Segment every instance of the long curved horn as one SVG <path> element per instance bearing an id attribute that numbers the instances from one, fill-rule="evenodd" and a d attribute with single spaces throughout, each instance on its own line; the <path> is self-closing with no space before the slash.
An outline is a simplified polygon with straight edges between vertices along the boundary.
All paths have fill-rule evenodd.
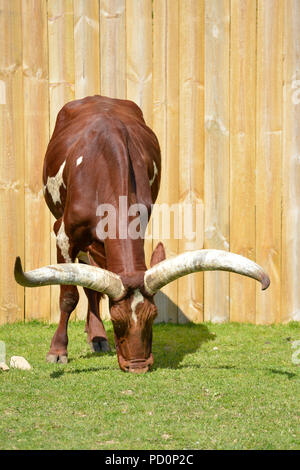
<path id="1" fill-rule="evenodd" d="M 150 295 L 154 295 L 161 288 L 174 280 L 191 273 L 202 271 L 220 270 L 233 272 L 250 277 L 259 281 L 262 283 L 262 290 L 266 290 L 270 283 L 270 280 L 266 272 L 257 264 L 245 257 L 227 251 L 210 249 L 208 250 L 201 250 L 186 252 L 170 259 L 164 260 L 146 271 L 144 278 L 144 282 L 145 288 Z"/>
<path id="2" fill-rule="evenodd" d="M 116 274 L 98 267 L 75 263 L 57 264 L 47 266 L 24 273 L 22 267 L 20 257 L 17 257 L 15 262 L 14 275 L 17 282 L 23 286 L 28 287 L 33 287 L 49 285 L 78 285 L 84 287 L 106 294 L 114 300 L 117 300 L 125 294 L 125 289 L 119 276 Z"/>

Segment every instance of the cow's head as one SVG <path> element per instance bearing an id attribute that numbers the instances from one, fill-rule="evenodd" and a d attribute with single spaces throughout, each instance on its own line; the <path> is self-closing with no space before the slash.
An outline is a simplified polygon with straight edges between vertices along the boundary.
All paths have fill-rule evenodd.
<path id="1" fill-rule="evenodd" d="M 221 270 L 233 272 L 253 278 L 261 282 L 263 291 L 269 286 L 270 280 L 265 271 L 258 265 L 252 261 L 242 256 L 221 250 L 199 250 L 185 253 L 166 260 L 163 244 L 159 243 L 152 255 L 150 268 L 145 272 L 133 273 L 121 276 L 106 270 L 93 266 L 74 263 L 58 264 L 44 267 L 25 273 L 23 272 L 20 259 L 17 258 L 15 266 L 15 278 L 18 283 L 24 286 L 29 287 L 57 284 L 79 285 L 108 295 L 110 302 L 110 311 L 114 329 L 116 347 L 120 368 L 125 371 L 136 372 L 146 372 L 153 365 L 152 346 L 152 327 L 157 311 L 153 298 L 156 292 L 170 282 L 188 274 L 201 271 Z"/>
<path id="2" fill-rule="evenodd" d="M 147 289 L 144 282 L 145 276 L 145 272 L 141 272 L 130 275 L 122 276 L 122 281 L 125 288 L 125 295 L 119 300 L 110 300 L 110 310 L 111 318 L 114 327 L 115 341 L 120 368 L 125 371 L 136 372 L 145 372 L 149 370 L 153 364 L 152 345 L 152 328 L 153 322 L 157 314 L 157 309 L 154 302 L 154 294 Z M 162 243 L 159 243 L 153 252 L 150 263 L 152 267 L 165 259 L 165 251 Z"/>
<path id="3" fill-rule="evenodd" d="M 111 301 L 110 310 L 111 318 L 114 328 L 115 341 L 119 365 L 122 370 L 132 372 L 147 372 L 153 363 L 152 348 L 152 327 L 154 319 L 157 314 L 157 309 L 154 303 L 153 298 L 145 295 L 139 288 L 129 292 L 124 299 L 116 302 Z"/>

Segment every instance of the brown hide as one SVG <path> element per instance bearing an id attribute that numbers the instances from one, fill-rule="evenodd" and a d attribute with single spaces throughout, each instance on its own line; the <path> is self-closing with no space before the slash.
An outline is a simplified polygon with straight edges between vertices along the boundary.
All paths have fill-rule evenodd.
<path id="1" fill-rule="evenodd" d="M 141 203 L 146 206 L 150 216 L 151 206 L 156 200 L 160 182 L 160 150 L 156 136 L 145 124 L 141 111 L 133 102 L 97 96 L 93 96 L 71 102 L 65 105 L 58 115 L 54 132 L 50 141 L 45 158 L 43 176 L 44 185 L 59 173 L 61 166 L 65 162 L 59 194 L 60 200 L 54 203 L 51 191 L 45 190 L 45 199 L 51 211 L 57 220 L 55 228 L 57 234 L 63 219 L 65 233 L 68 238 L 69 248 L 69 256 L 73 262 L 80 251 L 87 252 L 92 259 L 93 264 L 118 274 L 127 290 L 124 298 L 117 302 L 110 301 L 111 316 L 114 327 L 116 345 L 120 367 L 124 370 L 146 371 L 153 362 L 151 350 L 152 338 L 152 323 L 157 312 L 152 297 L 146 295 L 143 286 L 144 274 L 146 270 L 143 239 L 118 238 L 119 233 L 117 225 L 117 238 L 101 240 L 97 237 L 96 228 L 100 218 L 95 214 L 100 204 L 112 204 L 118 210 L 119 196 L 127 196 L 128 204 Z M 149 182 L 154 176 L 154 163 L 155 162 L 157 174 L 151 187 Z M 135 306 L 136 299 L 144 300 Z M 64 262 L 59 252 L 59 262 Z M 135 310 L 133 320 L 132 304 Z"/>

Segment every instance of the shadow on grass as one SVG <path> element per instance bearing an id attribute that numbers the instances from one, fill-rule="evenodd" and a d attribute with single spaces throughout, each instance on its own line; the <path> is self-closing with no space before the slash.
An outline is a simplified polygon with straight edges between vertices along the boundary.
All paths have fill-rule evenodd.
<path id="1" fill-rule="evenodd" d="M 180 366 L 179 364 L 178 369 L 192 368 L 197 369 L 213 370 L 232 370 L 246 373 L 256 371 L 256 372 L 261 371 L 267 372 L 276 375 L 280 375 L 285 377 L 289 380 L 296 378 L 298 375 L 292 372 L 279 370 L 271 368 L 251 367 L 246 366 L 242 367 L 232 365 L 228 365 L 210 366 L 198 364 L 185 364 Z"/>
<path id="2" fill-rule="evenodd" d="M 273 373 L 274 374 L 284 375 L 285 376 L 289 378 L 287 379 L 291 379 L 298 376 L 297 375 L 297 374 L 291 372 L 278 370 L 276 369 L 270 368 L 272 369 L 265 369 Z"/>
<path id="3" fill-rule="evenodd" d="M 153 370 L 162 369 L 176 369 L 180 368 L 180 364 L 186 355 L 191 354 L 199 350 L 204 343 L 215 340 L 216 336 L 210 332 L 207 326 L 203 324 L 186 323 L 182 324 L 166 323 L 158 323 L 154 325 L 153 338 L 153 347 L 154 363 Z M 169 311 L 174 312 L 177 307 L 178 318 L 186 318 L 184 312 L 177 306 L 164 293 L 160 292 L 160 305 L 164 305 L 164 315 Z"/>
<path id="4" fill-rule="evenodd" d="M 112 350 L 108 352 L 93 352 L 91 351 L 86 353 L 79 356 L 82 359 L 89 359 L 94 357 L 98 357 L 100 358 L 104 356 L 115 356 L 116 354 L 116 352 L 114 348 L 113 350 Z M 113 340 L 109 339 L 109 333 L 108 336 L 109 344 L 111 345 L 113 344 Z"/>
<path id="5" fill-rule="evenodd" d="M 180 365 L 186 355 L 194 353 L 201 348 L 203 344 L 209 341 L 214 341 L 216 337 L 214 334 L 211 334 L 206 325 L 189 323 L 181 325 L 175 324 L 166 324 L 163 323 L 155 325 L 153 336 L 153 353 L 155 360 L 153 370 L 165 368 L 170 369 L 177 369 L 182 367 Z"/>
<path id="6" fill-rule="evenodd" d="M 63 368 L 59 369 L 61 370 L 54 371 L 50 374 L 50 378 L 54 379 L 58 379 L 64 375 L 66 373 L 67 375 L 72 374 L 76 374 L 93 372 L 97 372 L 107 370 L 111 370 L 111 368 L 107 366 L 101 366 L 97 367 L 93 367 L 80 369 L 68 370 L 67 371 Z"/>

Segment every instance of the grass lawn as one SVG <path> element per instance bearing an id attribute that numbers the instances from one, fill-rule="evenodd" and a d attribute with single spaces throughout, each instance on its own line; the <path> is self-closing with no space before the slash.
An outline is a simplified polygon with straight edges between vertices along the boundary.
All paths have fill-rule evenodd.
<path id="1" fill-rule="evenodd" d="M 155 361 L 153 372 L 143 375 L 122 373 L 118 366 L 115 350 L 108 354 L 91 353 L 86 341 L 83 322 L 71 322 L 69 326 L 69 363 L 65 365 L 45 363 L 45 357 L 56 326 L 38 322 L 0 326 L 0 339 L 6 343 L 7 363 L 12 355 L 23 355 L 34 368 L 30 371 L 11 369 L 7 372 L 0 372 L 0 449 L 250 449 L 300 449 L 300 366 L 292 363 L 292 342 L 300 339 L 300 324 L 261 326 L 234 324 L 169 325 L 161 324 L 154 326 L 153 350 Z M 111 345 L 113 347 L 113 330 L 109 321 L 106 325 Z"/>

